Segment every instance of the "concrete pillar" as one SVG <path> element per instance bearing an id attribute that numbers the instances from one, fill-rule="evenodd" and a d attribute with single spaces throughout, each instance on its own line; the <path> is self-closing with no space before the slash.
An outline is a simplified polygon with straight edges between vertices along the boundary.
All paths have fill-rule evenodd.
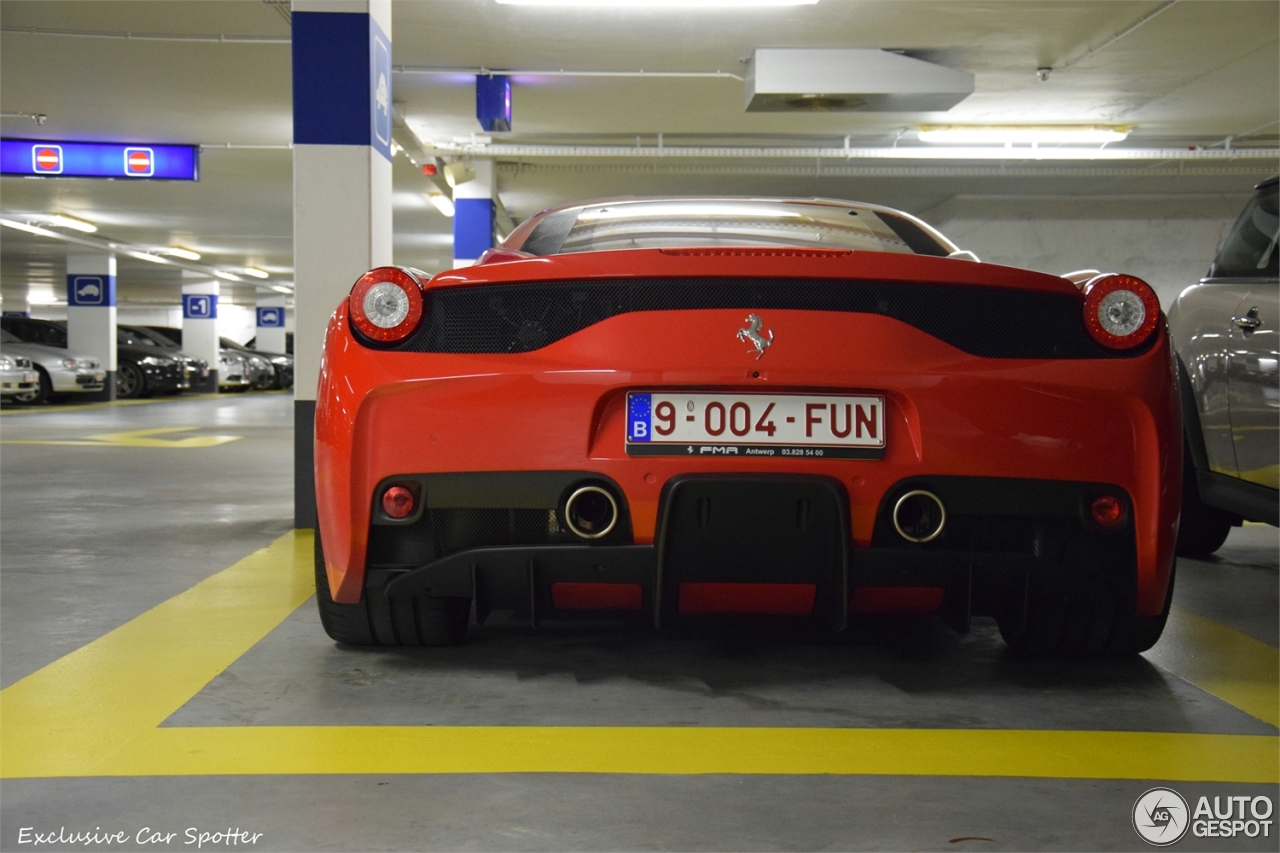
<path id="1" fill-rule="evenodd" d="M 218 313 L 219 283 L 199 274 L 184 272 L 183 276 L 186 280 L 182 286 L 182 351 L 191 356 L 205 360 L 209 367 L 208 377 L 193 376 L 191 390 L 208 393 L 216 393 L 218 388 L 219 353 L 220 349 L 217 317 Z"/>
<path id="2" fill-rule="evenodd" d="M 107 374 L 103 390 L 97 394 L 83 396 L 106 400 L 115 400 L 115 379 L 117 364 L 116 258 L 113 253 L 75 251 L 67 254 L 68 330 L 68 355 L 87 355 L 97 358 Z"/>
<path id="3" fill-rule="evenodd" d="M 456 184 L 453 191 L 455 210 L 453 221 L 454 249 L 454 267 L 464 267 L 473 264 L 483 252 L 494 245 L 496 182 L 493 161 L 485 159 L 473 161 L 475 177 L 467 182 Z"/>
<path id="4" fill-rule="evenodd" d="M 256 313 L 255 348 L 261 352 L 282 354 L 286 352 L 286 297 L 282 295 L 272 296 L 263 296 L 259 295 L 256 304 Z"/>
<path id="5" fill-rule="evenodd" d="M 371 268 L 392 263 L 391 150 L 391 0 L 294 0 L 292 18 L 294 153 L 295 376 L 295 526 L 316 526 L 313 460 L 315 401 L 323 339 L 328 319 L 359 276 Z"/>

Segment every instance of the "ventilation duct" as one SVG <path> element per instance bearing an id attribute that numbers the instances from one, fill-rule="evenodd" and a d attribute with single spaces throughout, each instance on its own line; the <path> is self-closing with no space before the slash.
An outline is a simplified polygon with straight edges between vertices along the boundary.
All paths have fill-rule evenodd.
<path id="1" fill-rule="evenodd" d="M 756 49 L 748 65 L 746 80 L 746 110 L 758 112 L 772 111 L 827 111 L 924 112 L 947 111 L 974 91 L 974 74 L 879 49 Z"/>

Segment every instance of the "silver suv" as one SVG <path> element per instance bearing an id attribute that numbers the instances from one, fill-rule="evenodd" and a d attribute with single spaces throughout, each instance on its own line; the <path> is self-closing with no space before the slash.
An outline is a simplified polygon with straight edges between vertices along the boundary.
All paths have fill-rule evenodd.
<path id="1" fill-rule="evenodd" d="M 1184 421 L 1184 483 L 1178 554 L 1201 557 L 1218 550 L 1232 527 L 1247 519 L 1280 526 L 1278 467 L 1280 448 L 1280 283 L 1277 242 L 1280 231 L 1278 200 L 1279 178 L 1272 178 L 1256 186 L 1253 196 L 1223 242 L 1206 277 L 1180 294 L 1167 315 L 1177 355 Z"/>

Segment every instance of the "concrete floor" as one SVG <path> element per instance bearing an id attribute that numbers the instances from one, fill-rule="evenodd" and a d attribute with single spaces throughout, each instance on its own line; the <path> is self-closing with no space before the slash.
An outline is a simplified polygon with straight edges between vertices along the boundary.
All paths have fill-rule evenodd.
<path id="1" fill-rule="evenodd" d="M 980 621 L 963 637 L 931 619 L 866 624 L 837 641 L 746 627 L 660 636 L 608 621 L 530 629 L 499 617 L 454 649 L 365 651 L 338 647 L 324 636 L 307 590 L 305 540 L 291 534 L 292 399 L 284 395 L 252 395 L 4 414 L 0 421 L 0 709 L 0 849 L 195 849 L 184 833 L 242 829 L 262 837 L 235 847 L 259 850 L 1083 850 L 1145 850 L 1131 823 L 1132 804 L 1148 788 L 1167 784 L 1194 805 L 1201 796 L 1266 796 L 1277 801 L 1276 649 L 1280 642 L 1277 530 L 1254 525 L 1236 531 L 1213 561 L 1180 561 L 1174 615 L 1162 643 L 1142 658 L 1093 662 L 1022 662 L 1007 657 L 993 624 Z M 1277 850 L 1275 814 L 1268 838 L 1183 838 L 1174 849 Z M 124 844 L 24 843 L 31 832 L 127 832 Z M 167 843 L 139 843 L 143 827 L 175 834 Z M 230 849 L 224 838 L 199 849 Z"/>

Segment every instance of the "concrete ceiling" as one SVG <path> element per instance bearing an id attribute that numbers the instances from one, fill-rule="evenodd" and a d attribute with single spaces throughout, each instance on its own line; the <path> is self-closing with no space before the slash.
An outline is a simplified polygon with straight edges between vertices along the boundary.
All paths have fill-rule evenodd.
<path id="1" fill-rule="evenodd" d="M 492 0 L 393 0 L 393 65 L 461 71 L 454 74 L 396 73 L 392 88 L 397 111 L 425 140 L 445 142 L 477 133 L 472 69 L 742 72 L 744 60 L 758 47 L 853 47 L 894 49 L 975 74 L 975 93 L 947 113 L 746 113 L 743 83 L 733 78 L 574 77 L 524 74 L 514 77 L 513 132 L 493 135 L 495 142 L 655 145 L 659 133 L 667 145 L 797 146 L 883 147 L 924 124 L 1103 123 L 1133 127 L 1127 146 L 1150 148 L 1234 143 L 1275 147 L 1280 106 L 1280 3 L 1269 0 L 1062 2 L 1043 0 L 824 0 L 811 6 L 742 10 L 541 8 L 500 5 Z M 292 281 L 291 80 L 287 7 L 260 0 L 37 2 L 6 0 L 0 7 L 0 103 L 5 137 L 202 144 L 198 184 L 2 178 L 0 208 L 7 213 L 71 213 L 97 222 L 104 237 L 134 244 L 188 246 L 213 266 L 265 268 L 276 283 Z M 956 195 L 1148 195 L 1237 193 L 1276 167 L 1274 162 L 895 165 L 779 159 L 499 157 L 500 199 L 517 221 L 549 205 L 581 198 L 633 194 L 693 193 L 838 196 L 883 203 L 924 214 Z M 450 264 L 450 223 L 425 201 L 426 180 L 402 154 L 394 167 L 395 260 L 434 271 Z M 0 287 L 10 295 L 35 287 L 60 292 L 66 245 L 4 228 L 0 236 Z M 121 257 L 121 301 L 175 303 L 180 271 Z M 253 285 L 229 287 L 231 299 L 252 302 Z M 191 41 L 216 36 L 252 37 L 271 43 Z M 125 34 L 183 36 L 179 41 L 109 38 Z M 1112 38 L 1154 12 L 1155 16 L 1118 39 Z M 43 125 L 13 113 L 43 113 Z M 1035 72 L 1055 68 L 1043 83 Z"/>

